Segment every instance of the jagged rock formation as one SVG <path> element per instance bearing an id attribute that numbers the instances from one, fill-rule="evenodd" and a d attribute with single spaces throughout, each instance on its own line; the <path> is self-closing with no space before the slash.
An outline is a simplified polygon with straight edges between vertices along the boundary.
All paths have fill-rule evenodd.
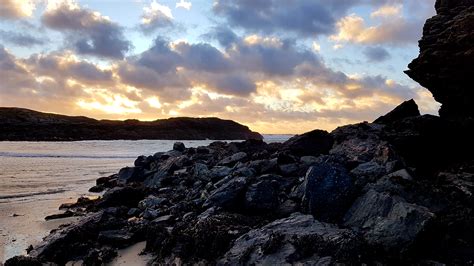
<path id="1" fill-rule="evenodd" d="M 60 141 L 83 140 L 108 140 L 125 139 L 129 140 L 148 139 L 197 140 L 201 139 L 232 140 L 263 139 L 260 134 L 252 131 L 247 127 L 233 121 L 214 118 L 185 118 L 187 117 L 165 119 L 147 122 L 143 122 L 136 120 L 117 121 L 109 120 L 97 120 L 85 117 L 76 117 L 38 112 L 21 108 L 10 108 L 0 107 L 0 141 Z"/>
<path id="2" fill-rule="evenodd" d="M 474 0 L 436 0 L 436 7 L 437 15 L 427 20 L 423 30 L 423 36 L 419 43 L 420 55 L 410 63 L 406 72 L 410 77 L 432 92 L 435 99 L 442 104 L 439 115 L 447 117 L 474 117 L 474 45 Z"/>

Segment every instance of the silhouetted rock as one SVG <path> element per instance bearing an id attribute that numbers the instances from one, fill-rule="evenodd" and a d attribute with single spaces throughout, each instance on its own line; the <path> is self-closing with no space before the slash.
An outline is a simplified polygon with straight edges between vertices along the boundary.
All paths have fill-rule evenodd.
<path id="1" fill-rule="evenodd" d="M 419 110 L 417 105 L 413 99 L 406 101 L 399 105 L 394 109 L 385 115 L 378 118 L 374 121 L 374 123 L 381 124 L 389 124 L 391 123 L 408 117 L 419 116 L 420 114 Z"/>
<path id="2" fill-rule="evenodd" d="M 328 153 L 333 143 L 333 140 L 331 136 L 327 131 L 319 130 L 315 130 L 299 135 L 293 137 L 284 143 L 280 149 L 289 151 L 293 154 L 300 156 L 305 156 L 310 155 L 315 156 Z"/>
<path id="3" fill-rule="evenodd" d="M 474 45 L 474 0 L 436 0 L 436 7 L 437 15 L 427 20 L 423 30 L 423 38 L 419 41 L 420 55 L 410 63 L 406 72 L 409 76 L 431 92 L 436 100 L 442 104 L 440 115 L 444 117 L 474 117 L 474 91 L 472 87 L 474 80 Z"/>

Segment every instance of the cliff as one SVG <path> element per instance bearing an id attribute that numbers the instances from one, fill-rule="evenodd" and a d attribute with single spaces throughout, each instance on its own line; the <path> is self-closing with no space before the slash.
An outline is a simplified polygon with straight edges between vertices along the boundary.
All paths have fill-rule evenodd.
<path id="1" fill-rule="evenodd" d="M 21 141 L 64 141 L 87 140 L 107 140 L 124 139 L 128 140 L 149 139 L 172 139 L 193 140 L 202 139 L 229 140 L 262 139 L 261 135 L 252 131 L 247 127 L 230 120 L 224 120 L 216 118 L 189 118 L 185 117 L 165 119 L 147 122 L 135 120 L 116 121 L 110 120 L 97 120 L 90 118 L 78 116 L 69 116 L 45 113 L 19 108 L 8 108 L 0 107 L 0 140 Z"/>
<path id="2" fill-rule="evenodd" d="M 436 5 L 437 15 L 427 20 L 423 30 L 423 38 L 419 41 L 420 55 L 410 63 L 406 72 L 410 77 L 429 90 L 437 101 L 443 104 L 439 115 L 449 117 L 474 117 L 474 92 L 472 84 L 474 83 L 474 0 L 437 0 Z"/>

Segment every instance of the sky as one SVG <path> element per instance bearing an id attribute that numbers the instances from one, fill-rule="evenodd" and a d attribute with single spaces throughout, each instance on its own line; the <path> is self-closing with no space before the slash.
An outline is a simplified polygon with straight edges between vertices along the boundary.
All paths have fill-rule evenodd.
<path id="1" fill-rule="evenodd" d="M 0 106 L 21 107 L 47 112 L 87 116 L 99 119 L 131 119 L 150 120 L 183 116 L 231 119 L 249 126 L 253 130 L 263 133 L 296 134 L 316 129 L 331 130 L 344 124 L 371 121 L 389 111 L 406 99 L 415 99 L 422 113 L 436 114 L 439 107 L 430 93 L 403 73 L 409 62 L 418 55 L 418 44 L 425 20 L 434 15 L 434 0 L 165 0 L 0 0 Z"/>

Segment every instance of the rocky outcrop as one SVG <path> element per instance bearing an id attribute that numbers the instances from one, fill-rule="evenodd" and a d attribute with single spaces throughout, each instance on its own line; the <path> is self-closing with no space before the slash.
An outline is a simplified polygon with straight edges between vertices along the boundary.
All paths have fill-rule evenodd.
<path id="1" fill-rule="evenodd" d="M 420 116 L 420 113 L 417 105 L 413 99 L 412 99 L 402 103 L 393 110 L 388 113 L 387 114 L 376 119 L 373 123 L 382 124 L 388 124 L 404 119 L 404 118 Z"/>
<path id="2" fill-rule="evenodd" d="M 391 115 L 385 124 L 365 123 L 343 126 L 330 133 L 303 134 L 284 143 L 267 144 L 254 139 L 241 142 L 214 142 L 205 147 L 188 148 L 180 143 L 173 144 L 173 150 L 148 156 L 139 156 L 132 167 L 124 168 L 114 175 L 97 179 L 96 187 L 106 191 L 96 200 L 81 198 L 75 203 L 60 206 L 69 215 L 84 216 L 80 221 L 52 232 L 43 242 L 29 251 L 29 257 L 17 257 L 7 261 L 7 265 L 16 265 L 21 262 L 62 264 L 73 259 L 98 264 L 105 263 L 115 256 L 118 249 L 146 240 L 146 251 L 153 256 L 152 264 L 312 264 L 425 264 L 429 263 L 470 264 L 474 259 L 474 243 L 472 227 L 474 220 L 474 158 L 468 154 L 443 154 L 446 150 L 428 149 L 428 145 L 439 148 L 441 140 L 447 148 L 460 142 L 469 147 L 469 136 L 462 127 L 431 116 L 413 116 L 413 110 L 407 115 Z M 443 131 L 458 134 L 456 138 L 444 138 Z M 389 114 L 399 113 L 406 103 Z M 440 156 L 444 162 L 435 161 Z M 421 143 L 426 138 L 430 142 Z"/>
<path id="3" fill-rule="evenodd" d="M 97 120 L 85 117 L 76 117 L 37 112 L 32 110 L 17 108 L 10 108 L 0 107 L 0 141 L 61 141 L 84 140 L 107 140 L 124 139 L 128 140 L 147 139 L 165 139 L 200 140 L 204 139 L 229 140 L 263 139 L 260 134 L 252 131 L 247 127 L 230 120 L 224 120 L 216 118 L 173 118 L 144 122 L 136 120 L 115 121 L 111 120 Z M 177 150 L 182 149 L 182 145 L 177 145 Z"/>
<path id="4" fill-rule="evenodd" d="M 437 15 L 427 20 L 423 30 L 423 36 L 419 43 L 420 55 L 410 63 L 406 72 L 411 78 L 418 82 L 432 93 L 435 99 L 442 104 L 440 111 L 441 117 L 474 117 L 474 91 L 471 86 L 474 82 L 474 0 L 436 0 L 436 7 Z"/>

